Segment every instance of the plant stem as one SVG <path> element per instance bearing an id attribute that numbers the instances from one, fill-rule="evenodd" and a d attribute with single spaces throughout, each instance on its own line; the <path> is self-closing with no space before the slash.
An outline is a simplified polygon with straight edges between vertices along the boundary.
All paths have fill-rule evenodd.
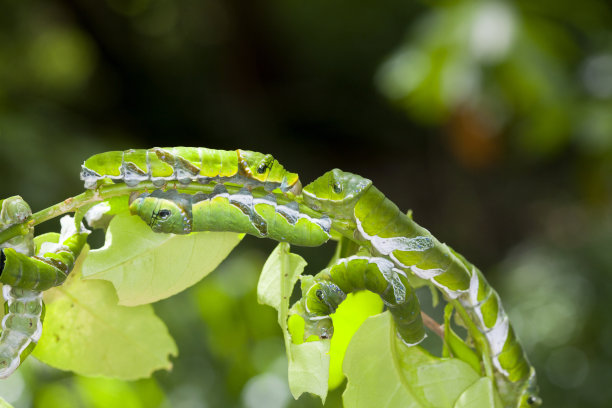
<path id="1" fill-rule="evenodd" d="M 441 338 L 444 339 L 444 330 L 442 325 L 441 325 L 436 321 L 428 315 L 425 312 L 421 311 L 421 315 L 423 320 L 424 325 L 434 332 L 436 334 Z"/>

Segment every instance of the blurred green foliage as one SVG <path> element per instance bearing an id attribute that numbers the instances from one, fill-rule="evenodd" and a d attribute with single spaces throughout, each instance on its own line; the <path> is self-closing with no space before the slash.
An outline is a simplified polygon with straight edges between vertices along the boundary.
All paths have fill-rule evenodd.
<path id="1" fill-rule="evenodd" d="M 499 291 L 537 370 L 546 406 L 610 406 L 612 373 L 610 299 L 612 227 L 612 5 L 605 0 L 479 1 L 420 1 L 381 0 L 376 2 L 276 0 L 245 2 L 234 0 L 113 0 L 90 2 L 83 0 L 21 0 L 0 5 L 0 185 L 3 197 L 20 193 L 36 211 L 80 192 L 79 164 L 91 154 L 107 150 L 164 145 L 187 145 L 229 149 L 244 148 L 271 153 L 306 182 L 335 166 L 367 176 L 403 209 L 414 208 L 415 219 L 480 267 Z M 188 291 L 154 305 L 178 343 L 180 354 L 171 373 L 157 373 L 153 379 L 124 383 L 113 380 L 77 378 L 30 361 L 14 376 L 0 383 L 0 395 L 20 407 L 132 406 L 137 407 L 320 406 L 317 399 L 305 397 L 296 402 L 289 398 L 282 341 L 273 310 L 256 304 L 254 288 L 258 273 L 273 244 L 248 238 L 215 273 Z M 325 265 L 332 249 L 302 250 L 312 274 Z M 340 406 L 341 387 L 329 397 L 326 406 Z M 59 230 L 56 220 L 41 226 L 37 232 Z"/>

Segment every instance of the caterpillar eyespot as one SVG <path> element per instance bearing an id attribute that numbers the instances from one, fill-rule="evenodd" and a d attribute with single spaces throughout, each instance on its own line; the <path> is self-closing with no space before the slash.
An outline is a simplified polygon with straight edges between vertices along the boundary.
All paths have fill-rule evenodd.
<path id="1" fill-rule="evenodd" d="M 320 300 L 323 301 L 324 297 L 323 296 L 323 291 L 319 289 L 320 290 L 316 290 L 315 295 L 316 293 L 316 297 Z"/>
<path id="2" fill-rule="evenodd" d="M 265 174 L 266 170 L 272 167 L 274 163 L 274 159 L 271 155 L 267 155 L 258 166 L 257 169 L 257 173 L 261 174 Z"/>
<path id="3" fill-rule="evenodd" d="M 171 212 L 169 210 L 165 209 L 158 211 L 158 218 L 162 220 L 164 220 L 171 216 Z"/>

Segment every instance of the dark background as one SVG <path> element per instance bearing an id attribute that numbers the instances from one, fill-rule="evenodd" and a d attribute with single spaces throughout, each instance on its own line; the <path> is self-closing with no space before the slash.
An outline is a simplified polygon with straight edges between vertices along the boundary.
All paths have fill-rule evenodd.
<path id="1" fill-rule="evenodd" d="M 610 314 L 612 259 L 612 6 L 603 0 L 518 2 L 454 1 L 236 0 L 105 0 L 21 0 L 0 3 L 0 165 L 2 198 L 20 193 L 37 211 L 82 191 L 78 166 L 90 155 L 109 150 L 182 145 L 226 149 L 240 148 L 271 153 L 306 184 L 334 166 L 367 177 L 402 209 L 413 209 L 415 220 L 480 267 L 500 294 L 538 373 L 546 407 L 605 406 L 612 404 L 612 318 Z M 124 406 L 216 407 L 221 406 L 318 406 L 314 398 L 288 399 L 284 355 L 273 311 L 255 304 L 254 286 L 262 263 L 275 244 L 248 237 L 219 271 L 190 290 L 155 306 L 177 341 L 181 355 L 173 370 L 136 383 L 75 377 L 32 362 L 0 386 L 0 394 L 20 407 L 111 406 L 115 398 Z M 324 265 L 333 247 L 304 251 L 313 273 Z M 40 225 L 39 232 L 59 230 L 56 220 Z M 339 406 L 340 389 L 325 406 Z"/>

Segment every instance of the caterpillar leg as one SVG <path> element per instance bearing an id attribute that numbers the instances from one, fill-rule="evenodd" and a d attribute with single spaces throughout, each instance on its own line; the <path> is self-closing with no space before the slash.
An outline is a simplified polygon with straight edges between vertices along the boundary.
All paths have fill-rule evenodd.
<path id="1" fill-rule="evenodd" d="M 379 294 L 394 319 L 398 335 L 406 345 L 412 346 L 421 342 L 426 336 L 420 312 L 420 305 L 414 290 L 409 284 L 406 275 L 389 261 L 383 258 L 356 256 L 341 259 L 335 264 L 313 277 L 302 277 L 302 288 L 303 296 L 301 300 L 304 320 L 306 321 L 306 334 L 319 331 L 318 335 L 322 338 L 330 337 L 334 329 L 330 327 L 331 321 L 328 316 L 333 313 L 342 301 L 346 298 L 346 294 L 362 290 L 366 290 Z"/>

